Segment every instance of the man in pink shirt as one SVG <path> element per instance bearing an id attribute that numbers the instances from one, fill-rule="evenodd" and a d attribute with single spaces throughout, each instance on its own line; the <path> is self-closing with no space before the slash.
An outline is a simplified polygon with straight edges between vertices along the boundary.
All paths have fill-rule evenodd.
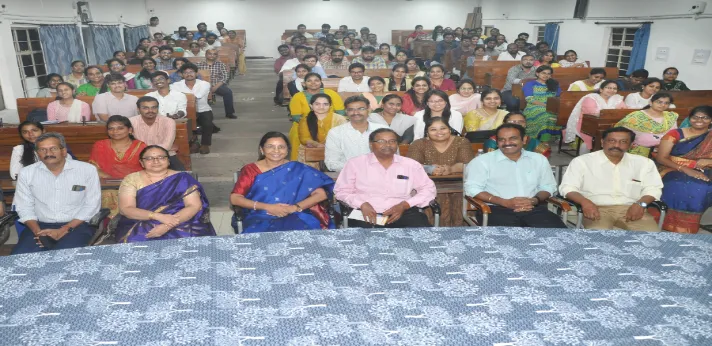
<path id="1" fill-rule="evenodd" d="M 158 145 L 169 151 L 169 155 L 170 169 L 178 171 L 185 171 L 185 167 L 177 157 L 176 150 L 174 143 L 176 135 L 176 121 L 169 117 L 159 115 L 159 102 L 156 98 L 149 96 L 142 96 L 136 103 L 140 116 L 129 119 L 133 128 L 133 134 L 135 138 L 149 145 Z"/>
<path id="2" fill-rule="evenodd" d="M 387 127 L 373 131 L 369 137 L 371 153 L 355 157 L 349 160 L 339 175 L 334 188 L 334 192 L 337 199 L 353 208 L 361 210 L 365 221 L 349 219 L 349 227 L 372 227 L 404 228 L 415 227 L 430 227 L 427 217 L 418 210 L 427 206 L 436 196 L 436 190 L 435 185 L 418 162 L 395 154 L 398 147 L 398 135 L 392 130 Z M 379 216 L 388 216 L 386 226 L 378 226 L 374 224 Z"/>

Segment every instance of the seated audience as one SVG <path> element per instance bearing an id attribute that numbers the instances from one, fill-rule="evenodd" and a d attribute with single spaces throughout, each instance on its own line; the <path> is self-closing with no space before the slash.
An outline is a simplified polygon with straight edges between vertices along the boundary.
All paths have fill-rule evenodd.
<path id="1" fill-rule="evenodd" d="M 136 101 L 136 106 L 140 115 L 135 117 L 129 118 L 133 129 L 133 133 L 134 137 L 149 146 L 159 146 L 163 148 L 168 152 L 171 169 L 184 171 L 185 169 L 182 163 L 178 158 L 176 154 L 176 147 L 174 142 L 176 135 L 176 122 L 171 118 L 164 116 L 159 116 L 158 112 L 159 108 L 158 100 L 149 96 L 143 96 Z"/>
<path id="2" fill-rule="evenodd" d="M 187 172 L 178 172 L 170 169 L 167 149 L 157 145 L 149 145 L 139 153 L 143 170 L 127 175 L 121 183 L 119 190 L 119 209 L 122 216 L 117 225 L 115 238 L 117 243 L 124 243 L 203 236 L 215 236 L 216 234 L 209 217 L 209 204 L 207 196 L 200 183 Z"/>
<path id="3" fill-rule="evenodd" d="M 42 88 L 37 91 L 35 98 L 43 98 L 52 97 L 52 93 L 56 93 L 57 91 L 56 89 L 58 84 L 63 82 L 62 76 L 55 73 L 51 73 L 45 77 L 46 79 L 46 85 Z"/>
<path id="4" fill-rule="evenodd" d="M 144 58 L 148 56 L 148 50 L 142 47 L 137 47 L 134 52 L 135 52 L 134 57 L 128 60 L 127 64 L 132 65 L 141 65 Z"/>
<path id="5" fill-rule="evenodd" d="M 678 69 L 674 67 L 669 67 L 664 70 L 663 75 L 663 81 L 662 90 L 669 91 L 689 91 L 689 89 L 684 82 L 677 80 L 679 73 Z"/>
<path id="6" fill-rule="evenodd" d="M 274 66 L 274 70 L 277 75 L 280 71 L 281 71 L 282 67 L 285 63 L 287 61 L 293 58 L 293 57 L 289 48 L 289 46 L 283 44 L 279 46 L 278 47 L 278 51 L 280 55 L 280 57 L 275 60 Z"/>
<path id="7" fill-rule="evenodd" d="M 362 42 L 364 42 L 360 39 L 356 38 L 351 40 L 351 42 L 350 49 L 346 50 L 347 54 L 351 56 L 358 56 L 362 54 Z"/>
<path id="8" fill-rule="evenodd" d="M 352 63 L 358 63 L 363 65 L 365 69 L 386 69 L 387 65 L 386 61 L 380 56 L 376 55 L 376 48 L 369 46 L 362 48 L 361 55 L 353 59 Z"/>
<path id="9" fill-rule="evenodd" d="M 139 40 L 139 43 L 137 47 L 143 48 L 148 54 L 149 49 L 151 46 L 151 40 L 148 38 L 143 38 Z"/>
<path id="10" fill-rule="evenodd" d="M 182 26 L 181 25 L 178 29 L 178 33 L 175 33 L 170 37 L 177 41 L 188 40 L 187 33 L 188 33 L 187 28 L 188 27 Z"/>
<path id="11" fill-rule="evenodd" d="M 338 92 L 369 92 L 370 90 L 368 83 L 369 77 L 364 75 L 365 69 L 364 65 L 360 63 L 352 63 L 349 67 L 349 72 L 350 76 L 341 79 L 338 84 Z"/>
<path id="12" fill-rule="evenodd" d="M 105 85 L 105 80 L 104 76 L 100 67 L 94 65 L 90 65 L 85 69 L 85 73 L 89 80 L 89 82 L 80 86 L 76 90 L 76 96 L 96 96 L 101 93 L 105 93 L 107 91 L 107 87 Z"/>
<path id="13" fill-rule="evenodd" d="M 393 66 L 390 77 L 387 80 L 387 91 L 407 91 L 412 85 L 412 80 L 408 76 L 406 72 L 408 68 L 403 64 L 398 63 Z"/>
<path id="14" fill-rule="evenodd" d="M 134 77 L 134 82 L 136 89 L 153 89 L 151 82 L 151 75 L 157 71 L 156 66 L 156 62 L 153 58 L 147 57 L 142 60 L 142 70 Z"/>
<path id="15" fill-rule="evenodd" d="M 437 117 L 442 117 L 458 134 L 462 133 L 463 125 L 463 117 L 460 112 L 451 109 L 448 96 L 444 91 L 435 89 L 428 91 L 424 97 L 424 109 L 414 114 L 415 121 L 414 128 L 414 139 L 416 140 L 425 137 L 426 135 L 425 123 L 429 121 L 430 118 Z"/>
<path id="16" fill-rule="evenodd" d="M 208 98 L 211 88 L 210 83 L 198 79 L 198 67 L 190 62 L 181 67 L 180 71 L 184 79 L 170 85 L 171 91 L 175 91 L 188 94 L 193 94 L 196 99 L 196 122 L 200 127 L 202 132 L 201 137 L 201 145 L 199 151 L 202 155 L 210 153 L 210 148 L 212 141 L 212 134 L 218 130 L 213 123 L 214 116 L 211 107 L 208 102 Z M 172 150 L 170 146 L 162 146 L 168 150 Z M 176 158 L 172 163 L 178 163 L 179 162 Z"/>
<path id="17" fill-rule="evenodd" d="M 39 160 L 39 157 L 36 152 L 35 147 L 36 139 L 40 136 L 45 133 L 44 126 L 39 122 L 27 120 L 18 125 L 18 131 L 23 143 L 13 147 L 10 159 L 10 164 L 9 171 L 11 179 L 16 180 L 22 168 L 33 164 Z M 72 160 L 73 158 L 70 150 L 67 148 L 68 153 L 67 160 Z"/>
<path id="18" fill-rule="evenodd" d="M 529 43 L 528 44 L 529 34 L 525 32 L 523 32 L 519 34 L 518 37 L 519 40 L 523 40 L 524 44 L 524 49 L 520 49 L 520 50 L 525 51 L 529 51 L 536 48 L 535 44 Z"/>
<path id="19" fill-rule="evenodd" d="M 128 59 L 127 61 L 126 53 L 123 51 L 115 51 L 112 56 L 114 59 L 118 59 L 121 61 L 125 64 L 127 64 Z"/>
<path id="20" fill-rule="evenodd" d="M 167 39 L 166 40 L 166 46 L 171 47 L 173 51 L 173 52 L 177 52 L 184 53 L 185 51 L 183 47 L 177 46 L 177 44 L 175 40 L 171 38 Z M 160 50 L 159 53 L 160 55 Z"/>
<path id="21" fill-rule="evenodd" d="M 412 87 L 407 91 L 403 97 L 403 101 L 402 112 L 411 116 L 424 109 L 425 105 L 425 96 L 427 92 L 431 90 L 430 80 L 425 77 L 419 76 L 421 77 L 415 77 L 412 81 Z"/>
<path id="22" fill-rule="evenodd" d="M 502 100 L 505 104 L 508 111 L 511 112 L 519 112 L 520 104 L 519 98 L 513 96 L 512 91 L 512 84 L 521 84 L 523 80 L 528 79 L 536 78 L 536 73 L 537 69 L 533 68 L 534 57 L 530 55 L 525 55 L 521 60 L 521 64 L 511 67 L 508 71 L 505 84 L 502 90 Z"/>
<path id="23" fill-rule="evenodd" d="M 648 78 L 638 84 L 642 87 L 640 91 L 631 93 L 626 96 L 625 99 L 626 108 L 635 109 L 641 109 L 647 106 L 651 105 L 651 100 L 652 96 L 656 94 L 661 90 L 662 86 L 662 81 L 656 78 Z"/>
<path id="24" fill-rule="evenodd" d="M 561 92 L 558 82 L 552 78 L 553 70 L 550 66 L 540 66 L 536 71 L 536 80 L 528 82 L 523 86 L 523 93 L 528 104 L 522 113 L 527 119 L 527 136 L 533 138 L 539 139 L 543 142 L 548 142 L 560 136 L 561 132 L 560 127 L 556 125 L 556 115 L 550 113 L 546 111 L 546 106 L 547 100 L 551 97 L 558 97 Z"/>
<path id="25" fill-rule="evenodd" d="M 422 76 L 424 77 L 426 73 L 420 69 L 420 66 L 417 59 L 411 58 L 406 61 L 407 72 L 406 70 L 408 78 L 413 78 L 417 77 Z"/>
<path id="26" fill-rule="evenodd" d="M 445 71 L 443 65 L 432 65 L 429 70 L 429 76 L 430 80 L 431 88 L 443 91 L 452 91 L 456 90 L 456 85 L 451 79 L 445 78 Z"/>
<path id="27" fill-rule="evenodd" d="M 244 166 L 240 171 L 238 180 L 230 196 L 230 203 L 243 208 L 244 217 L 243 221 L 244 233 L 298 230 L 328 229 L 335 227 L 322 203 L 332 195 L 334 181 L 323 173 L 309 166 L 287 159 L 291 150 L 288 138 L 280 132 L 267 132 L 259 142 L 259 160 Z"/>
<path id="28" fill-rule="evenodd" d="M 330 54 L 330 60 L 322 63 L 325 70 L 348 70 L 350 64 L 348 60 L 344 58 L 345 52 L 341 49 L 333 49 Z"/>
<path id="29" fill-rule="evenodd" d="M 368 120 L 369 122 L 381 124 L 387 126 L 398 134 L 401 142 L 406 144 L 412 142 L 413 138 L 413 126 L 415 122 L 415 118 L 411 116 L 401 113 L 402 99 L 400 96 L 393 94 L 388 94 L 382 99 L 380 108 L 376 110 L 376 112 L 370 114 Z"/>
<path id="30" fill-rule="evenodd" d="M 86 102 L 76 99 L 74 95 L 74 86 L 69 83 L 63 82 L 58 84 L 57 89 L 57 99 L 47 105 L 47 120 L 52 121 L 78 123 L 91 120 L 91 111 L 90 107 Z"/>
<path id="31" fill-rule="evenodd" d="M 164 39 L 164 34 L 160 32 L 157 32 L 153 34 L 153 39 L 150 43 L 150 47 L 160 47 L 165 45 L 166 43 Z"/>
<path id="32" fill-rule="evenodd" d="M 196 40 L 196 41 L 201 50 L 201 51 L 205 52 L 208 48 L 209 49 L 207 42 L 207 38 L 206 37 L 202 37 L 197 39 Z"/>
<path id="33" fill-rule="evenodd" d="M 295 68 L 295 72 L 296 78 L 292 81 L 287 84 L 288 89 L 292 97 L 298 93 L 304 90 L 304 86 L 303 85 L 305 76 L 309 73 L 311 69 L 308 65 L 304 64 L 300 64 Z"/>
<path id="34" fill-rule="evenodd" d="M 197 24 L 197 32 L 194 33 L 194 40 L 198 40 L 199 38 L 203 38 L 207 37 L 208 33 L 212 33 L 212 31 L 207 31 L 207 26 L 204 22 L 200 22 L 202 23 Z"/>
<path id="35" fill-rule="evenodd" d="M 647 70 L 643 69 L 639 69 L 632 72 L 630 76 L 621 76 L 616 80 L 619 86 L 619 90 L 624 91 L 638 91 L 638 92 L 642 90 L 641 82 L 648 79 L 649 74 Z"/>
<path id="36" fill-rule="evenodd" d="M 189 49 L 185 51 L 183 57 L 187 58 L 190 57 L 205 57 L 205 52 L 200 46 L 197 42 L 193 42 L 189 44 Z"/>
<path id="37" fill-rule="evenodd" d="M 635 138 L 633 131 L 619 127 L 614 127 L 603 132 L 601 142 L 603 150 L 579 156 L 572 160 L 563 176 L 559 191 L 561 195 L 581 205 L 584 216 L 583 224 L 586 229 L 610 230 L 616 227 L 627 230 L 646 231 L 658 231 L 658 226 L 654 218 L 646 212 L 647 206 L 661 197 L 663 183 L 654 162 L 647 158 L 626 153 Z"/>
<path id="38" fill-rule="evenodd" d="M 651 104 L 640 110 L 631 113 L 626 116 L 615 125 L 617 127 L 624 127 L 631 130 L 635 133 L 634 141 L 630 147 L 629 153 L 648 157 L 652 148 L 658 146 L 662 137 L 670 131 L 678 128 L 677 124 L 678 114 L 669 110 L 669 106 L 673 103 L 673 99 L 671 95 L 666 93 L 656 93 L 651 99 Z"/>
<path id="39" fill-rule="evenodd" d="M 177 119 L 185 117 L 187 114 L 187 98 L 184 93 L 176 90 L 171 90 L 168 75 L 162 71 L 157 71 L 152 74 L 151 79 L 152 84 L 156 91 L 149 92 L 144 96 L 149 96 L 158 100 L 159 104 L 159 115 L 167 116 L 173 119 Z"/>
<path id="40" fill-rule="evenodd" d="M 541 143 L 538 139 L 527 137 L 523 149 L 530 152 L 534 152 L 543 155 L 548 159 L 551 157 L 551 149 L 549 145 L 545 143 Z M 521 113 L 511 113 L 504 115 L 503 124 L 515 124 L 521 126 L 526 129 L 526 118 Z M 491 137 L 484 142 L 484 151 L 487 152 L 498 150 L 497 140 L 496 135 Z"/>
<path id="41" fill-rule="evenodd" d="M 488 38 L 484 40 L 485 48 L 485 55 L 491 57 L 497 56 L 501 53 L 496 49 L 497 44 L 496 39 L 492 38 Z"/>
<path id="42" fill-rule="evenodd" d="M 600 83 L 605 80 L 606 74 L 605 69 L 601 68 L 593 68 L 589 73 L 589 78 L 584 80 L 580 80 L 573 83 L 569 85 L 568 91 L 593 91 L 600 88 Z"/>
<path id="43" fill-rule="evenodd" d="M 433 29 L 432 34 L 432 41 L 439 42 L 443 40 L 444 38 L 444 30 L 442 26 L 438 25 Z"/>
<path id="44" fill-rule="evenodd" d="M 386 62 L 387 66 L 387 68 L 390 68 L 398 62 L 394 61 L 396 60 L 395 56 L 391 53 L 391 49 L 390 45 L 386 43 L 383 43 L 378 46 L 378 56 L 379 56 Z"/>
<path id="45" fill-rule="evenodd" d="M 344 51 L 346 55 L 353 55 L 351 49 L 352 44 L 352 40 L 351 38 L 347 36 L 342 39 L 342 45 L 338 47 L 340 49 Z"/>
<path id="46" fill-rule="evenodd" d="M 104 73 L 104 77 L 111 73 L 116 73 L 120 74 L 124 76 L 127 82 L 127 89 L 136 89 L 135 85 L 135 81 L 134 79 L 136 75 L 132 73 L 127 72 L 125 69 L 126 65 L 123 61 L 117 58 L 114 58 L 107 60 L 106 64 L 109 69 L 109 72 Z"/>
<path id="47" fill-rule="evenodd" d="M 372 91 L 363 93 L 361 95 L 368 99 L 370 103 L 371 110 L 373 111 L 379 108 L 382 100 L 385 96 L 389 94 L 385 89 L 385 80 L 379 76 L 369 77 L 368 83 L 369 89 Z"/>
<path id="48" fill-rule="evenodd" d="M 559 61 L 559 65 L 563 68 L 569 68 L 573 67 L 578 68 L 589 68 L 588 64 L 584 61 L 578 58 L 577 53 L 573 50 L 567 50 L 564 55 L 564 60 Z"/>
<path id="49" fill-rule="evenodd" d="M 464 122 L 465 132 L 488 131 L 496 130 L 503 122 L 505 117 L 508 113 L 506 110 L 500 109 L 502 97 L 500 91 L 496 89 L 487 89 L 481 93 L 481 107 L 470 111 L 464 116 Z"/>
<path id="50" fill-rule="evenodd" d="M 155 67 L 156 70 L 163 71 L 172 69 L 174 60 L 172 56 L 173 52 L 173 48 L 167 45 L 159 47 L 159 59 Z"/>
<path id="51" fill-rule="evenodd" d="M 681 233 L 698 233 L 702 216 L 712 204 L 712 135 L 710 128 L 712 121 L 712 106 L 698 106 L 692 110 L 689 117 L 690 127 L 682 129 L 675 129 L 670 131 L 661 139 L 656 160 L 659 165 L 663 184 L 661 200 L 667 204 L 669 208 L 664 221 L 663 230 Z"/>
<path id="52" fill-rule="evenodd" d="M 330 33 L 331 26 L 328 24 L 322 24 L 320 32 L 314 34 L 313 37 L 317 39 L 324 38 Z"/>
<path id="53" fill-rule="evenodd" d="M 475 56 L 475 47 L 472 43 L 472 38 L 469 36 L 463 36 L 458 47 L 449 51 L 449 56 L 444 59 L 444 62 L 448 71 L 452 71 L 457 74 L 457 71 L 464 72 L 466 69 L 466 64 L 468 57 Z"/>
<path id="54" fill-rule="evenodd" d="M 183 78 L 181 73 L 180 70 L 183 65 L 191 62 L 188 59 L 180 57 L 181 58 L 176 58 L 173 63 L 173 68 L 174 72 L 173 72 L 169 75 L 170 83 L 174 83 L 182 80 Z M 197 77 L 198 79 L 202 80 L 202 78 L 199 74 Z"/>
<path id="55" fill-rule="evenodd" d="M 536 60 L 538 60 L 541 56 L 546 54 L 550 49 L 549 45 L 547 42 L 541 41 L 536 44 L 535 49 L 529 52 L 534 58 Z"/>
<path id="56" fill-rule="evenodd" d="M 514 124 L 503 124 L 498 128 L 496 133 L 499 150 L 480 155 L 470 162 L 465 169 L 464 195 L 479 199 L 490 205 L 491 213 L 488 217 L 488 226 L 532 227 L 537 228 L 567 228 L 562 220 L 554 213 L 548 210 L 546 201 L 556 190 L 556 182 L 548 160 L 543 155 L 523 150 L 523 146 L 527 139 L 524 127 Z"/>
<path id="57" fill-rule="evenodd" d="M 366 45 L 371 46 L 375 48 L 379 48 L 378 40 L 377 35 L 373 33 L 369 33 L 368 35 L 368 39 Z M 389 60 L 384 57 L 384 60 L 388 61 Z"/>
<path id="58" fill-rule="evenodd" d="M 19 234 L 18 241 L 11 254 L 19 254 L 73 248 L 87 246 L 95 232 L 87 223 L 100 209 L 101 197 L 101 189 L 99 177 L 94 166 L 80 161 L 65 159 L 68 155 L 64 137 L 58 133 L 44 133 L 35 140 L 35 149 L 40 161 L 23 168 L 17 182 L 13 203 L 19 216 L 19 221 L 27 228 Z M 46 185 L 51 181 L 51 186 Z"/>
<path id="59" fill-rule="evenodd" d="M 369 135 L 374 131 L 380 128 L 387 128 L 387 126 L 369 121 L 369 111 L 370 107 L 369 100 L 359 95 L 349 97 L 344 101 L 344 105 L 349 122 L 331 129 L 327 135 L 325 147 L 325 158 L 324 163 L 330 171 L 340 171 L 349 159 L 365 154 L 369 152 Z"/>
<path id="60" fill-rule="evenodd" d="M 321 65 L 317 65 L 318 61 L 318 57 L 316 55 L 310 54 L 305 56 L 304 55 L 303 63 L 309 67 L 310 68 L 310 72 L 313 72 L 318 74 L 323 78 L 327 78 L 325 71 Z"/>
<path id="61" fill-rule="evenodd" d="M 463 75 L 464 78 L 473 78 L 469 74 L 469 67 L 476 66 L 478 61 L 487 61 L 491 59 L 486 53 L 484 46 L 475 46 L 473 55 L 467 57 L 466 68 L 464 70 L 465 73 Z"/>
<path id="62" fill-rule="evenodd" d="M 84 61 L 80 60 L 76 60 L 71 63 L 71 73 L 63 77 L 62 80 L 70 83 L 75 86 L 75 88 L 80 86 L 89 82 L 87 77 L 88 77 L 85 71 L 85 65 Z"/>
<path id="63" fill-rule="evenodd" d="M 371 152 L 348 160 L 336 181 L 334 192 L 336 199 L 355 209 L 360 209 L 364 221 L 349 219 L 349 227 L 376 228 L 385 228 L 431 227 L 426 217 L 418 208 L 426 208 L 436 196 L 436 189 L 434 183 L 427 175 L 421 164 L 414 160 L 396 154 L 398 147 L 398 135 L 391 129 L 386 128 L 373 131 L 369 136 Z M 377 225 L 378 217 L 387 217 L 385 226 Z"/>
<path id="64" fill-rule="evenodd" d="M 151 46 L 149 49 L 147 54 L 146 57 L 149 57 L 155 60 L 159 58 L 159 47 L 157 46 Z"/>
<path id="65" fill-rule="evenodd" d="M 332 104 L 332 100 L 330 96 L 324 93 L 311 96 L 309 103 L 312 110 L 298 122 L 299 149 L 298 162 L 305 162 L 304 152 L 304 148 L 324 148 L 328 132 L 333 128 L 346 123 L 347 119 L 341 115 L 335 113 Z"/>
<path id="66" fill-rule="evenodd" d="M 562 66 L 554 61 L 556 57 L 555 52 L 554 52 L 550 50 L 543 54 L 541 55 L 538 60 L 534 62 L 533 66 L 538 67 L 543 65 L 547 65 L 553 68 L 558 68 Z"/>
<path id="67" fill-rule="evenodd" d="M 431 60 L 436 61 L 442 63 L 443 59 L 442 58 L 452 50 L 457 48 L 460 46 L 460 42 L 455 41 L 455 37 L 453 33 L 449 32 L 443 35 L 443 40 L 438 42 L 436 46 L 436 50 L 435 54 Z"/>
<path id="68" fill-rule="evenodd" d="M 304 60 L 307 54 L 307 46 L 297 46 L 295 49 L 295 57 L 292 59 L 286 61 L 281 68 L 280 73 L 286 71 L 293 70 L 298 64 L 305 63 Z M 323 67 L 317 60 L 316 66 Z"/>
<path id="69" fill-rule="evenodd" d="M 423 26 L 418 24 L 415 28 L 414 32 L 412 33 L 407 37 L 406 46 L 405 48 L 409 50 L 413 47 L 411 46 L 414 41 L 424 41 L 429 40 L 428 34 L 423 31 Z"/>
<path id="70" fill-rule="evenodd" d="M 474 153 L 470 142 L 465 138 L 458 136 L 452 135 L 452 129 L 442 117 L 432 117 L 425 125 L 426 137 L 413 141 L 408 150 L 408 157 L 424 165 L 425 172 L 433 176 L 444 176 L 460 174 L 464 171 L 464 166 L 474 158 Z M 464 222 L 462 215 L 462 193 L 443 193 L 436 196 L 441 208 L 440 226 L 448 227 L 463 226 Z"/>
<path id="71" fill-rule="evenodd" d="M 89 163 L 93 164 L 96 168 L 100 178 L 113 179 L 123 179 L 126 175 L 142 170 L 140 163 L 140 153 L 147 145 L 133 137 L 133 128 L 129 119 L 119 115 L 114 115 L 109 118 L 107 122 L 107 131 L 109 139 L 100 140 L 94 143 L 92 147 Z M 101 195 L 103 208 L 109 208 L 111 211 L 110 218 L 118 214 L 119 203 L 117 190 L 108 189 L 102 191 Z"/>
<path id="72" fill-rule="evenodd" d="M 189 32 L 186 33 L 186 37 L 188 42 L 193 42 L 195 38 L 194 35 L 194 33 L 189 31 Z"/>
<path id="73" fill-rule="evenodd" d="M 496 45 L 495 49 L 499 52 L 499 55 L 501 55 L 506 52 L 507 52 L 508 44 L 507 40 L 505 35 L 498 34 L 496 35 L 491 36 L 496 39 Z"/>
<path id="74" fill-rule="evenodd" d="M 594 92 L 586 95 L 580 99 L 574 108 L 568 120 L 564 142 L 569 143 L 574 142 L 577 136 L 582 139 L 584 147 L 580 148 L 584 154 L 593 149 L 592 136 L 584 133 L 581 130 L 584 115 L 594 115 L 599 116 L 602 110 L 609 109 L 622 109 L 627 107 L 622 96 L 617 94 L 618 90 L 617 83 L 612 80 L 605 80 L 600 83 L 600 88 Z"/>
<path id="75" fill-rule="evenodd" d="M 218 53 L 216 49 L 208 49 L 205 53 L 205 60 L 200 62 L 196 65 L 199 69 L 210 71 L 210 76 L 211 92 L 222 97 L 225 110 L 225 118 L 235 119 L 236 118 L 233 100 L 233 92 L 227 85 L 229 77 L 229 70 L 227 66 L 218 60 Z"/>
<path id="76" fill-rule="evenodd" d="M 222 46 L 222 43 L 218 40 L 218 36 L 213 33 L 211 33 L 207 35 L 206 40 L 205 50 L 210 49 L 214 49 L 218 48 Z"/>
<path id="77" fill-rule="evenodd" d="M 302 24 L 299 24 L 296 32 L 295 35 L 299 35 L 303 36 L 308 39 L 314 38 L 314 36 L 306 31 L 307 30 L 306 25 Z"/>
<path id="78" fill-rule="evenodd" d="M 399 50 L 395 55 L 395 59 L 392 61 L 393 65 L 398 64 L 402 64 L 405 66 L 408 60 L 408 56 L 406 52 L 402 50 Z M 392 64 L 389 68 L 393 68 Z"/>
<path id="79" fill-rule="evenodd" d="M 92 109 L 98 121 L 106 122 L 111 115 L 122 115 L 128 118 L 135 117 L 138 113 L 136 107 L 136 102 L 139 98 L 126 92 L 126 81 L 122 75 L 112 73 L 106 77 L 106 82 L 110 92 L 104 93 L 96 96 L 92 104 Z"/>
<path id="80" fill-rule="evenodd" d="M 449 99 L 452 109 L 458 111 L 463 114 L 465 114 L 480 107 L 481 103 L 481 95 L 475 92 L 476 87 L 474 82 L 470 79 L 462 79 L 457 86 L 457 93 L 449 96 Z"/>
<path id="81" fill-rule="evenodd" d="M 519 51 L 519 48 L 516 43 L 511 43 L 506 46 L 506 50 L 498 55 L 497 61 L 521 61 L 523 56 L 527 55 L 525 52 Z"/>

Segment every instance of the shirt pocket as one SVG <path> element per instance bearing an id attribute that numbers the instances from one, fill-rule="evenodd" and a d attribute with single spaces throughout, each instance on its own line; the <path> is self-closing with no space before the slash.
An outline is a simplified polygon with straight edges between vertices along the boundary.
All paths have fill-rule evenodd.
<path id="1" fill-rule="evenodd" d="M 77 206 L 81 205 L 83 204 L 86 193 L 86 189 L 85 189 L 81 191 L 75 191 L 71 190 L 67 193 L 66 200 L 68 205 Z"/>
<path id="2" fill-rule="evenodd" d="M 625 196 L 633 199 L 637 199 L 641 197 L 643 187 L 641 182 L 630 178 L 629 178 L 621 182 L 622 186 L 622 192 Z"/>
<path id="3" fill-rule="evenodd" d="M 392 192 L 394 196 L 400 197 L 402 196 L 406 198 L 410 198 L 412 188 L 409 179 L 398 179 L 396 178 L 392 186 Z"/>

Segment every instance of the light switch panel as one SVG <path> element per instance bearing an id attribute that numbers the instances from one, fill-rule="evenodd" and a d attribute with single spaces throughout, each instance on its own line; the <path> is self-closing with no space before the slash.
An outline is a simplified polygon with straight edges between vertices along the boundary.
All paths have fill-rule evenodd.
<path id="1" fill-rule="evenodd" d="M 711 51 L 712 50 L 706 49 L 695 49 L 693 54 L 692 63 L 694 65 L 707 65 L 708 62 L 710 57 Z"/>
<path id="2" fill-rule="evenodd" d="M 658 61 L 668 61 L 670 48 L 668 47 L 658 47 L 656 51 L 655 60 Z"/>

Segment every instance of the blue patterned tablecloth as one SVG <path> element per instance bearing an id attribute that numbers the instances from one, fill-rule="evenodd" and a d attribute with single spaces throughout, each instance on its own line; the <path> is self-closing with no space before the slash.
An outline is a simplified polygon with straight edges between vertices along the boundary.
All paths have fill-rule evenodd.
<path id="1" fill-rule="evenodd" d="M 712 236 L 662 233 L 507 228 L 502 227 L 384 230 L 353 229 L 332 231 L 288 232 L 222 237 L 210 237 L 93 247 L 0 258 L 0 344 L 5 345 L 344 345 L 521 345 L 712 345 Z"/>

